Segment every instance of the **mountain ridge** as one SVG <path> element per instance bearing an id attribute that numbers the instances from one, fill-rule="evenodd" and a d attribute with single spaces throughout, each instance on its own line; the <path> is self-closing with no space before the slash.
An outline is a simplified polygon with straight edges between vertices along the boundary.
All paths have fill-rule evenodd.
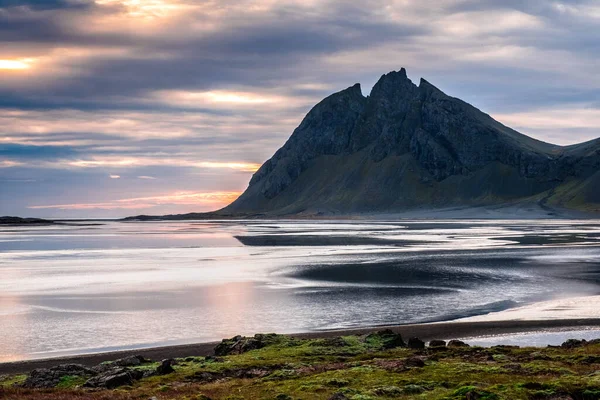
<path id="1" fill-rule="evenodd" d="M 407 76 L 406 69 L 382 75 L 369 96 L 363 96 L 357 84 L 329 96 L 317 104 L 306 116 L 285 144 L 253 175 L 248 188 L 237 200 L 219 212 L 226 213 L 289 215 L 308 212 L 341 213 L 387 212 L 426 207 L 435 208 L 461 205 L 482 206 L 522 201 L 529 198 L 562 208 L 596 212 L 600 196 L 597 192 L 575 190 L 570 200 L 560 185 L 569 184 L 575 189 L 591 177 L 594 182 L 600 178 L 593 176 L 600 166 L 600 139 L 570 146 L 558 146 L 529 137 L 506 126 L 464 101 L 447 95 L 422 77 L 417 87 Z M 356 182 L 370 188 L 365 191 L 356 187 Z M 324 177 L 316 171 L 317 167 L 329 175 Z M 370 171 L 378 164 L 378 171 Z M 355 183 L 348 176 L 356 176 Z M 553 189 L 556 193 L 546 196 Z M 347 166 L 340 170 L 337 165 Z"/>
<path id="2" fill-rule="evenodd" d="M 349 215 L 406 212 L 411 210 L 534 205 L 551 216 L 561 210 L 591 213 L 600 213 L 600 139 L 567 146 L 561 146 L 534 139 L 504 125 L 470 104 L 448 95 L 423 78 L 415 86 L 404 68 L 382 75 L 368 96 L 364 96 L 358 83 L 325 98 L 310 110 L 283 146 L 253 174 L 245 192 L 231 204 L 215 212 L 210 216 L 258 216 Z"/>

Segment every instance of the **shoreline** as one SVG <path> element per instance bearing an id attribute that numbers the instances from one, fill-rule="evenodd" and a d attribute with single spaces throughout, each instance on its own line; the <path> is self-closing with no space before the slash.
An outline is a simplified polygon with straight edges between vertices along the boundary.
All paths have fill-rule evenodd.
<path id="1" fill-rule="evenodd" d="M 444 340 L 467 337 L 501 335 L 532 332 L 543 330 L 548 331 L 587 327 L 600 329 L 600 318 L 582 318 L 579 319 L 521 320 L 487 321 L 463 321 L 459 320 L 417 324 L 374 326 L 368 327 L 286 334 L 288 336 L 305 339 L 329 338 L 338 336 L 363 335 L 385 329 L 391 329 L 395 332 L 400 333 L 404 338 L 417 337 L 427 342 L 436 339 Z M 37 368 L 47 368 L 60 364 L 74 363 L 91 366 L 135 354 L 154 360 L 192 356 L 205 356 L 212 355 L 214 348 L 219 342 L 199 343 L 132 349 L 51 358 L 17 361 L 0 363 L 0 375 L 25 373 Z"/>

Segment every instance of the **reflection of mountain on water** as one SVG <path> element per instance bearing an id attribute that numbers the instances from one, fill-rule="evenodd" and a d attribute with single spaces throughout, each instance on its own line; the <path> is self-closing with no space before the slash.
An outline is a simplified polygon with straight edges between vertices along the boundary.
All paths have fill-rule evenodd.
<path id="1" fill-rule="evenodd" d="M 324 235 L 250 235 L 245 236 L 239 235 L 234 237 L 246 246 L 340 246 L 363 245 L 403 246 L 422 244 L 427 243 L 421 240 L 413 240 L 375 237 L 371 236 L 346 236 Z"/>

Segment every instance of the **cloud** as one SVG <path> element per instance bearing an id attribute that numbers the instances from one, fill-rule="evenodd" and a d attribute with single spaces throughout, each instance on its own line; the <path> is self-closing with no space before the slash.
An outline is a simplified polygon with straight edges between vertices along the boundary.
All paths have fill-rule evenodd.
<path id="1" fill-rule="evenodd" d="M 0 0 L 0 8 L 8 8 L 15 7 L 42 10 L 62 9 L 77 8 L 84 8 L 89 6 L 94 2 L 90 0 Z"/>
<path id="2" fill-rule="evenodd" d="M 108 176 L 112 179 L 120 179 L 121 177 L 120 175 L 112 174 L 111 174 Z"/>
<path id="3" fill-rule="evenodd" d="M 5 60 L 0 59 L 0 70 L 25 70 L 31 68 L 32 64 L 35 60 L 31 58 L 20 58 L 16 59 L 3 59 Z"/>
<path id="4" fill-rule="evenodd" d="M 358 3 L 339 0 L 202 0 L 0 0 L 0 177 L 8 191 L 17 191 L 23 200 L 16 206 L 14 200 L 2 198 L 2 207 L 17 213 L 40 194 L 21 188 L 15 181 L 33 179 L 56 198 L 53 204 L 70 204 L 78 193 L 90 193 L 106 205 L 126 189 L 134 195 L 162 188 L 169 191 L 212 192 L 243 189 L 253 171 L 282 145 L 312 106 L 329 94 L 361 81 L 365 95 L 381 74 L 405 66 L 414 81 L 423 76 L 449 94 L 464 99 L 510 125 L 537 138 L 568 145 L 597 136 L 598 102 L 600 95 L 600 6 L 593 0 L 554 1 L 446 0 L 427 2 L 412 0 L 366 0 Z M 106 179 L 114 170 L 123 174 L 123 179 Z"/>
<path id="5" fill-rule="evenodd" d="M 201 207 L 207 206 L 216 207 L 221 207 L 227 205 L 238 197 L 242 192 L 189 192 L 183 191 L 165 195 L 148 197 L 120 199 L 108 202 L 96 203 L 85 203 L 50 205 L 36 205 L 27 207 L 30 209 L 54 209 L 69 210 L 118 209 L 139 209 L 150 208 L 161 205 L 193 205 Z"/>
<path id="6" fill-rule="evenodd" d="M 16 161 L 6 160 L 0 160 L 0 168 L 8 168 L 20 166 L 24 165 L 24 163 Z"/>

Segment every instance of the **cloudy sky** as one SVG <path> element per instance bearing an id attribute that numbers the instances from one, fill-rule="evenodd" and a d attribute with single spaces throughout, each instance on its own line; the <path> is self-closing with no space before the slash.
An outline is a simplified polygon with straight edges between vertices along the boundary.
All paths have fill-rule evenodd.
<path id="1" fill-rule="evenodd" d="M 413 82 L 423 77 L 449 94 L 472 103 L 504 123 L 534 137 L 559 144 L 571 144 L 600 136 L 600 11 L 599 1 L 427 0 L 351 1 L 289 0 L 0 0 L 0 215 L 51 217 L 103 217 L 204 211 L 224 206 L 244 190 L 253 171 L 279 148 L 312 105 L 329 94 L 360 82 L 365 96 L 381 74 L 406 67 Z"/>

